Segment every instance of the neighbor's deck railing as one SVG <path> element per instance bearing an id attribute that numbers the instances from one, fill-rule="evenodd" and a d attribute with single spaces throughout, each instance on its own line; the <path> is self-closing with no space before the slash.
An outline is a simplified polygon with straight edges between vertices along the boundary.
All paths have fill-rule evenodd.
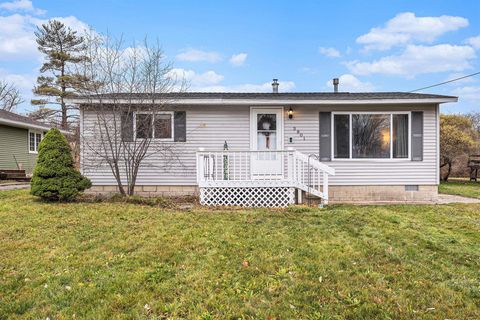
<path id="1" fill-rule="evenodd" d="M 225 187 L 274 186 L 289 186 L 301 189 L 324 199 L 324 201 L 328 201 L 328 176 L 336 174 L 334 169 L 300 152 L 293 150 L 255 151 L 207 151 L 200 149 L 197 153 L 197 181 L 200 187 L 210 187 L 221 186 Z"/>

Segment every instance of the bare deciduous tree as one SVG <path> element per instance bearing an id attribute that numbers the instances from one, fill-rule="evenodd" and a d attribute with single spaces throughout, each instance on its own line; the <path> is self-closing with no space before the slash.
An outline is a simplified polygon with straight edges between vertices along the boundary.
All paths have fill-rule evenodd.
<path id="1" fill-rule="evenodd" d="M 174 143 L 157 138 L 171 136 L 171 125 L 174 120 L 172 116 L 166 119 L 159 112 L 173 102 L 174 93 L 184 90 L 185 85 L 173 75 L 171 64 L 166 61 L 162 50 L 158 44 L 152 46 L 145 40 L 141 47 L 134 45 L 126 48 L 122 38 L 116 39 L 108 35 L 100 35 L 91 33 L 85 37 L 86 48 L 83 72 L 86 79 L 90 79 L 83 88 L 82 108 L 95 111 L 95 129 L 86 131 L 96 136 L 82 136 L 84 148 L 84 167 L 88 169 L 90 164 L 98 168 L 99 164 L 107 165 L 116 180 L 119 191 L 122 195 L 133 195 L 139 171 L 142 165 L 154 166 L 159 164 L 148 161 L 154 154 L 156 160 L 162 159 L 163 166 L 178 158 Z"/>
<path id="2" fill-rule="evenodd" d="M 22 98 L 19 90 L 12 84 L 5 81 L 0 80 L 0 109 L 4 110 L 11 111 L 18 105 L 24 102 Z"/>

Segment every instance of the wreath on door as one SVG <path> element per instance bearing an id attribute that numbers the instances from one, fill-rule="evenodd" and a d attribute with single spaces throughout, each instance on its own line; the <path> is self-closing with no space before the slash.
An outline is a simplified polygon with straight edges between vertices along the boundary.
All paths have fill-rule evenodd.
<path id="1" fill-rule="evenodd" d="M 274 130 L 275 120 L 273 115 L 272 115 L 265 114 L 261 116 L 260 121 L 260 125 L 258 129 L 261 130 Z"/>

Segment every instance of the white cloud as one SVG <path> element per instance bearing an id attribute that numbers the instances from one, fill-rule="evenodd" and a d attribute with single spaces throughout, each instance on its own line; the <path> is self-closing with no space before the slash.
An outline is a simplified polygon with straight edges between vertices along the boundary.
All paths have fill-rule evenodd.
<path id="1" fill-rule="evenodd" d="M 170 75 L 177 80 L 180 81 L 184 80 L 188 82 L 189 87 L 189 91 L 206 92 L 272 92 L 271 82 L 267 82 L 258 84 L 249 83 L 234 85 L 224 85 L 220 83 L 224 80 L 224 76 L 219 74 L 212 70 L 202 73 L 198 73 L 190 69 L 175 68 L 170 71 Z M 287 92 L 293 90 L 296 84 L 292 81 L 279 81 L 279 92 Z"/>
<path id="2" fill-rule="evenodd" d="M 360 80 L 351 74 L 344 74 L 339 77 L 339 92 L 370 92 L 375 90 L 374 85 L 369 82 L 364 82 Z M 333 91 L 333 83 L 331 79 L 326 84 L 329 89 L 330 87 Z"/>
<path id="3" fill-rule="evenodd" d="M 29 101 L 34 97 L 32 90 L 36 82 L 36 73 L 33 69 L 31 73 L 24 73 L 20 74 L 16 73 L 12 73 L 4 69 L 0 69 L 0 78 L 8 83 L 13 84 L 20 92 L 22 98 L 25 102 L 23 105 L 18 107 L 15 111 L 20 112 L 24 111 L 25 107 L 30 105 Z"/>
<path id="4" fill-rule="evenodd" d="M 185 49 L 179 54 L 176 57 L 177 60 L 181 61 L 198 62 L 198 61 L 217 62 L 221 60 L 221 59 L 220 55 L 216 52 L 209 52 L 191 48 L 187 49 Z"/>
<path id="5" fill-rule="evenodd" d="M 30 57 L 39 56 L 35 39 L 34 31 L 37 25 L 37 19 L 27 15 L 14 14 L 9 16 L 0 16 L 0 60 L 15 60 Z"/>
<path id="6" fill-rule="evenodd" d="M 54 17 L 49 19 L 52 20 L 57 20 L 61 22 L 66 26 L 69 27 L 80 34 L 81 34 L 90 29 L 90 26 L 86 23 L 80 20 L 74 16 L 68 16 L 66 17 Z M 48 20 L 42 20 L 42 24 L 48 22 Z"/>
<path id="7" fill-rule="evenodd" d="M 480 49 L 480 35 L 477 35 L 479 36 L 468 38 L 466 41 L 466 43 L 471 45 L 473 47 L 477 49 Z"/>
<path id="8" fill-rule="evenodd" d="M 41 9 L 38 9 L 34 7 L 31 1 L 27 0 L 16 0 L 16 1 L 0 3 L 0 9 L 3 9 L 9 11 L 20 11 L 29 12 L 38 15 L 42 15 L 46 13 L 46 11 Z"/>
<path id="9" fill-rule="evenodd" d="M 319 49 L 319 53 L 325 56 L 333 58 L 337 58 L 341 56 L 340 52 L 336 49 L 331 47 L 320 47 Z"/>
<path id="10" fill-rule="evenodd" d="M 36 82 L 36 78 L 38 75 L 38 68 L 43 59 L 43 55 L 38 51 L 34 32 L 38 26 L 48 22 L 48 19 L 37 16 L 45 13 L 45 11 L 34 7 L 31 1 L 13 1 L 1 3 L 0 7 L 0 78 L 15 85 L 20 91 L 25 103 L 16 110 L 21 111 L 29 106 L 29 101 L 33 96 L 32 89 Z M 49 18 L 60 20 L 66 25 L 77 31 L 82 31 L 89 26 L 72 15 L 67 17 L 55 17 Z M 14 68 L 21 64 L 21 65 L 31 68 L 31 72 L 17 72 Z M 6 11 L 14 13 L 5 13 Z"/>
<path id="11" fill-rule="evenodd" d="M 0 61 L 3 60 L 20 60 L 28 58 L 40 59 L 41 55 L 38 51 L 34 33 L 37 27 L 49 21 L 46 19 L 41 19 L 28 15 L 14 14 L 7 16 L 0 16 Z M 50 19 L 56 19 L 62 22 L 67 26 L 77 31 L 81 32 L 88 28 L 87 24 L 72 16 L 66 17 L 56 17 Z"/>
<path id="12" fill-rule="evenodd" d="M 248 83 L 235 85 L 217 85 L 213 86 L 193 87 L 189 89 L 192 91 L 215 92 L 272 92 L 271 82 L 266 82 L 264 83 L 256 84 L 252 83 Z M 292 81 L 279 81 L 279 92 L 287 92 L 292 91 L 295 87 L 295 83 Z"/>
<path id="13" fill-rule="evenodd" d="M 387 50 L 395 46 L 408 44 L 414 41 L 430 43 L 446 32 L 457 30 L 464 27 L 467 27 L 469 23 L 467 19 L 462 17 L 445 15 L 434 17 L 417 17 L 413 12 L 405 12 L 397 15 L 386 23 L 384 27 L 380 27 L 372 28 L 369 33 L 363 35 L 357 38 L 356 42 L 364 45 L 367 50 L 373 49 L 382 50 Z"/>
<path id="14" fill-rule="evenodd" d="M 229 60 L 230 64 L 237 67 L 240 66 L 244 65 L 248 55 L 247 53 L 241 53 L 232 55 Z"/>
<path id="15" fill-rule="evenodd" d="M 199 74 L 192 70 L 183 69 L 179 68 L 175 68 L 170 71 L 172 76 L 179 80 L 179 81 L 184 80 L 188 82 L 192 88 L 204 86 L 208 86 L 217 84 L 223 80 L 224 76 L 219 74 L 214 71 L 208 71 Z"/>
<path id="16" fill-rule="evenodd" d="M 463 87 L 457 88 L 452 91 L 452 94 L 459 96 L 460 101 L 461 100 L 463 99 L 473 101 L 480 103 L 480 86 L 467 86 Z"/>
<path id="17" fill-rule="evenodd" d="M 36 78 L 33 72 L 30 74 L 21 74 L 11 73 L 6 70 L 2 69 L 0 69 L 0 78 L 5 81 L 9 83 L 13 84 L 21 91 L 25 93 L 29 93 L 30 94 L 33 87 L 36 81 Z"/>
<path id="18" fill-rule="evenodd" d="M 440 44 L 432 46 L 408 45 L 404 51 L 400 54 L 383 57 L 372 62 L 366 62 L 352 61 L 345 63 L 351 72 L 357 75 L 381 74 L 406 76 L 408 79 L 420 74 L 442 72 L 459 72 L 471 68 L 470 61 L 476 58 L 475 52 L 473 48 L 469 46 L 462 46 L 446 44 Z"/>

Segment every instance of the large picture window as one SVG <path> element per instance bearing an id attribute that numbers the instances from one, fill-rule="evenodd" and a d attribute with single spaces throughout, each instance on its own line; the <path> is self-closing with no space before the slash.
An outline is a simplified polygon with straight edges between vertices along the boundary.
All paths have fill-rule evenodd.
<path id="1" fill-rule="evenodd" d="M 136 138 L 141 139 L 148 139 L 152 138 L 154 139 L 169 140 L 173 140 L 173 112 L 163 112 L 159 113 L 135 113 L 135 128 Z"/>
<path id="2" fill-rule="evenodd" d="M 409 158 L 409 113 L 339 113 L 333 115 L 333 157 L 336 159 L 390 159 Z"/>
<path id="3" fill-rule="evenodd" d="M 352 114 L 352 158 L 390 158 L 390 116 L 381 114 Z"/>

